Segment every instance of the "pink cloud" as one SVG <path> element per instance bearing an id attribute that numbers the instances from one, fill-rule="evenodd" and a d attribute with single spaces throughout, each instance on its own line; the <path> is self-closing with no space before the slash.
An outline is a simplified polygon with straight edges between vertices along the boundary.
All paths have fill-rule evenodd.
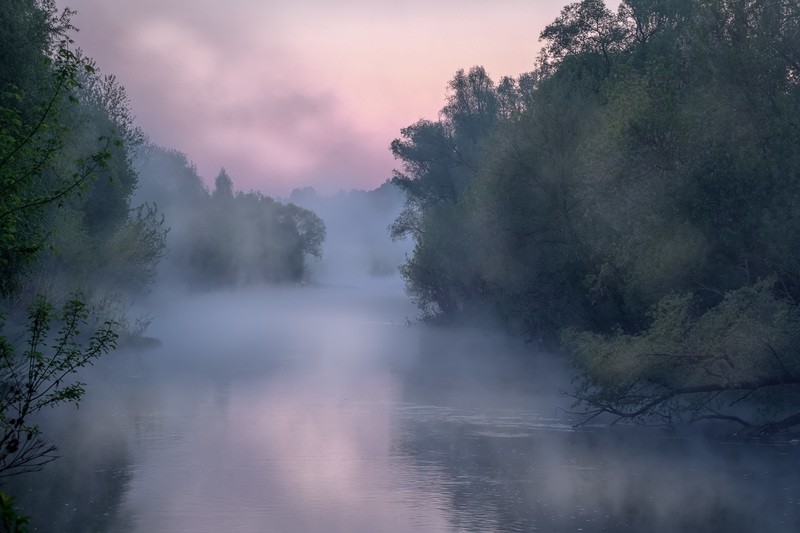
<path id="1" fill-rule="evenodd" d="M 446 84 L 456 69 L 482 64 L 496 77 L 518 74 L 530 69 L 538 49 L 537 36 L 545 24 L 557 15 L 565 0 L 511 0 L 488 3 L 475 0 L 428 2 L 375 0 L 371 2 L 306 0 L 265 2 L 253 0 L 210 1 L 146 0 L 110 3 L 99 0 L 72 0 L 69 4 L 79 10 L 77 43 L 96 59 L 104 72 L 114 73 L 127 88 L 140 125 L 158 143 L 187 152 L 208 181 L 212 179 L 221 165 L 228 169 L 238 187 L 285 195 L 292 187 L 310 185 L 326 189 L 376 186 L 390 176 L 394 164 L 387 147 L 401 128 L 423 117 L 433 118 L 444 102 Z"/>

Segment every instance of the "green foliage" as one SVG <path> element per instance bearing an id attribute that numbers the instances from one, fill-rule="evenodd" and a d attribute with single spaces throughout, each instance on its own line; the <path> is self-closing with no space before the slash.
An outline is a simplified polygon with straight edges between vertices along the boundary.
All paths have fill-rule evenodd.
<path id="1" fill-rule="evenodd" d="M 78 403 L 84 393 L 84 383 L 72 380 L 72 375 L 101 356 L 116 348 L 117 336 L 110 321 L 104 323 L 88 339 L 81 334 L 89 318 L 89 310 L 79 294 L 63 304 L 59 312 L 41 296 L 29 309 L 25 343 L 17 346 L 5 336 L 0 337 L 0 444 L 0 477 L 34 471 L 55 458 L 55 447 L 44 438 L 35 420 L 36 414 L 46 408 L 65 403 Z M 4 320 L 0 325 L 5 330 Z"/>
<path id="2" fill-rule="evenodd" d="M 102 270 L 110 277 L 104 281 L 108 286 L 127 289 L 131 293 L 137 293 L 146 285 L 155 281 L 158 265 L 166 254 L 166 241 L 165 218 L 154 205 L 144 204 L 130 211 L 128 221 L 109 237 L 105 242 L 105 249 L 100 256 L 107 258 Z M 99 284 L 101 280 L 95 279 L 95 283 Z"/>
<path id="3" fill-rule="evenodd" d="M 97 170 L 106 165 L 109 157 L 107 140 L 101 139 L 102 147 L 87 159 L 72 166 L 64 166 L 61 157 L 68 129 L 59 118 L 67 96 L 77 83 L 76 74 L 83 63 L 67 49 L 59 49 L 57 62 L 50 76 L 43 81 L 52 86 L 46 100 L 41 102 L 32 101 L 18 92 L 5 92 L 0 101 L 0 195 L 0 264 L 5 274 L 0 285 L 0 293 L 7 295 L 14 289 L 23 270 L 41 248 L 46 237 L 45 208 L 62 202 L 74 193 L 87 188 Z"/>
<path id="4" fill-rule="evenodd" d="M 131 209 L 131 196 L 137 182 L 129 151 L 141 141 L 141 134 L 133 125 L 125 93 L 113 76 L 100 77 L 92 61 L 71 49 L 71 10 L 58 11 L 52 1 L 16 0 L 0 14 L 3 36 L 0 40 L 0 64 L 4 64 L 0 82 L 0 274 L 0 295 L 7 297 L 47 290 L 61 283 L 72 287 L 89 279 L 140 287 L 152 279 L 156 263 L 163 253 L 163 231 L 158 231 L 157 216 L 150 208 Z M 65 254 L 46 253 L 48 248 L 63 250 Z"/>
<path id="5" fill-rule="evenodd" d="M 14 507 L 14 498 L 0 491 L 0 525 L 3 533 L 28 533 L 28 528 L 29 518 L 18 513 Z"/>
<path id="6" fill-rule="evenodd" d="M 407 207 L 391 228 L 393 238 L 409 234 L 417 241 L 414 254 L 402 270 L 409 292 L 427 315 L 454 315 L 473 308 L 489 309 L 513 330 L 557 348 L 564 330 L 584 332 L 566 337 L 592 391 L 579 395 L 588 402 L 605 398 L 602 407 L 627 413 L 625 401 L 641 406 L 641 397 L 700 386 L 699 369 L 640 354 L 687 350 L 685 342 L 702 347 L 704 360 L 720 361 L 720 350 L 738 354 L 737 373 L 706 365 L 701 369 L 725 378 L 710 385 L 734 388 L 769 376 L 767 352 L 754 346 L 756 330 L 772 339 L 793 339 L 794 310 L 800 300 L 800 220 L 797 209 L 800 204 L 800 7 L 784 0 L 624 0 L 615 14 L 600 0 L 585 0 L 569 5 L 541 35 L 545 45 L 536 72 L 495 85 L 480 68 L 457 72 L 439 121 L 421 121 L 401 131 L 391 148 L 403 167 L 393 180 L 407 195 Z M 676 393 L 673 408 L 644 410 L 668 420 L 682 410 L 703 417 L 714 413 L 694 411 Z M 736 404 L 760 409 L 780 402 L 759 389 Z M 740 309 L 741 322 L 712 326 L 744 302 L 762 310 L 756 317 Z M 743 329 L 738 348 L 729 344 L 737 327 Z M 796 376 L 788 361 L 786 376 Z M 639 390 L 645 381 L 654 389 Z"/>
<path id="7" fill-rule="evenodd" d="M 773 425 L 772 419 L 791 418 L 796 413 L 800 380 L 800 310 L 795 303 L 776 296 L 773 278 L 727 293 L 719 304 L 703 312 L 699 310 L 691 294 L 665 297 L 652 310 L 650 327 L 635 335 L 616 332 L 609 336 L 571 331 L 565 334 L 565 346 L 574 356 L 582 376 L 576 397 L 579 403 L 587 407 L 587 414 L 609 413 L 621 419 L 670 423 L 714 418 L 734 420 L 758 433 Z"/>
<path id="8" fill-rule="evenodd" d="M 629 35 L 628 29 L 624 27 L 620 20 L 605 5 L 604 0 L 583 0 L 568 5 L 563 9 L 559 17 L 541 33 L 540 38 L 548 42 L 545 52 L 548 60 L 552 62 L 558 62 L 569 56 L 601 57 L 610 68 L 611 54 L 621 49 Z"/>

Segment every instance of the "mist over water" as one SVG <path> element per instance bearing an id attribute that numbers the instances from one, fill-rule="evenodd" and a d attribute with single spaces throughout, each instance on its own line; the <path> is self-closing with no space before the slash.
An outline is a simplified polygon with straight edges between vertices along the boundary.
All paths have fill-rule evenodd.
<path id="1" fill-rule="evenodd" d="M 375 190 L 369 191 L 354 190 L 347 192 L 342 191 L 332 196 L 319 195 L 313 188 L 294 189 L 288 201 L 317 213 L 325 222 L 326 237 L 323 247 L 323 257 L 321 261 L 309 261 L 310 278 L 314 283 L 359 286 L 370 280 L 393 278 L 399 283 L 398 266 L 413 254 L 413 241 L 409 238 L 393 242 L 388 237 L 388 227 L 402 211 L 405 200 L 404 195 L 388 181 Z"/>
<path id="2" fill-rule="evenodd" d="M 16 480 L 21 506 L 35 518 L 35 531 L 613 531 L 791 531 L 800 524 L 800 466 L 796 448 L 709 443 L 643 430 L 572 429 L 559 388 L 567 386 L 570 374 L 554 356 L 533 353 L 529 345 L 489 331 L 433 328 L 409 323 L 417 315 L 396 276 L 342 286 L 269 288 L 190 295 L 161 289 L 146 304 L 158 312 L 149 334 L 161 340 L 161 346 L 147 352 L 118 352 L 87 371 L 88 393 L 79 410 L 60 408 L 43 421 L 64 455 L 42 472 Z"/>
<path id="3" fill-rule="evenodd" d="M 309 265 L 309 283 L 194 292 L 175 282 L 162 282 L 130 312 L 149 312 L 154 319 L 147 334 L 160 342 L 147 352 L 124 348 L 82 372 L 88 391 L 78 411 L 67 406 L 47 413 L 41 423 L 64 455 L 41 472 L 12 481 L 20 506 L 33 517 L 33 532 L 301 531 L 386 532 L 431 531 L 791 531 L 800 526 L 800 465 L 796 447 L 716 443 L 632 427 L 574 429 L 569 399 L 560 392 L 570 388 L 571 371 L 557 355 L 536 352 L 532 345 L 489 328 L 427 326 L 417 321 L 418 311 L 405 293 L 396 267 L 410 250 L 409 242 L 390 243 L 382 234 L 402 203 L 386 188 L 382 197 L 353 193 L 324 198 L 308 190 L 294 192 L 292 201 L 320 213 L 329 231 L 322 259 Z"/>

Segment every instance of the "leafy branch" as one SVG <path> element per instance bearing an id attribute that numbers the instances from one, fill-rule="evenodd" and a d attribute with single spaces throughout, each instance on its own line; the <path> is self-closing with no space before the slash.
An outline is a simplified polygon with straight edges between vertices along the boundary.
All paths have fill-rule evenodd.
<path id="1" fill-rule="evenodd" d="M 28 315 L 27 338 L 21 351 L 4 337 L 0 337 L 0 478 L 37 470 L 57 457 L 55 446 L 42 436 L 40 428 L 34 421 L 35 415 L 44 409 L 65 403 L 78 404 L 85 391 L 83 383 L 69 378 L 80 369 L 92 364 L 94 360 L 116 348 L 118 336 L 111 321 L 106 321 L 87 339 L 80 332 L 89 320 L 89 310 L 78 293 L 62 305 L 59 313 L 44 297 L 39 297 L 30 307 Z M 54 324 L 61 324 L 56 332 L 50 332 Z"/>

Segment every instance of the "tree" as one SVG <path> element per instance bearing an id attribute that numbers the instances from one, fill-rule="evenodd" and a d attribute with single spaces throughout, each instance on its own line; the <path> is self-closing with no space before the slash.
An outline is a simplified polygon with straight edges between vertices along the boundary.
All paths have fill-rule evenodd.
<path id="1" fill-rule="evenodd" d="M 456 315 L 468 309 L 488 310 L 517 332 L 569 353 L 579 366 L 582 386 L 575 394 L 590 416 L 603 412 L 628 420 L 666 423 L 718 418 L 746 423 L 753 434 L 764 435 L 794 426 L 799 418 L 795 328 L 800 299 L 800 154 L 799 18 L 798 3 L 781 0 L 624 0 L 615 14 L 601 0 L 585 0 L 568 5 L 541 36 L 546 48 L 536 74 L 492 85 L 477 71 L 457 73 L 439 121 L 421 121 L 401 131 L 391 148 L 403 166 L 392 181 L 406 193 L 406 208 L 391 228 L 393 237 L 412 235 L 416 242 L 414 254 L 402 268 L 409 292 L 426 315 Z"/>
<path id="2" fill-rule="evenodd" d="M 686 2 L 682 0 L 623 0 L 619 5 L 618 16 L 629 38 L 635 46 L 643 47 L 654 37 L 666 29 L 675 26 L 680 22 L 684 22 L 693 8 L 693 2 Z"/>
<path id="3" fill-rule="evenodd" d="M 285 206 L 286 213 L 291 222 L 296 226 L 300 243 L 300 248 L 303 254 L 309 255 L 318 258 L 322 258 L 322 245 L 326 236 L 326 228 L 323 221 L 313 212 L 290 203 Z"/>
<path id="4" fill-rule="evenodd" d="M 402 172 L 396 171 L 391 183 L 406 194 L 405 208 L 389 228 L 392 239 L 399 239 L 409 235 L 416 240 L 414 256 L 401 270 L 407 285 L 407 290 L 419 305 L 433 315 L 464 310 L 473 292 L 474 272 L 471 262 L 460 262 L 459 275 L 446 272 L 457 258 L 468 258 L 470 228 L 458 214 L 466 212 L 464 202 L 468 202 L 470 188 L 483 163 L 486 148 L 503 113 L 510 113 L 521 97 L 515 84 L 504 83 L 502 98 L 494 83 L 482 67 L 474 67 L 467 72 L 458 70 L 448 86 L 447 104 L 442 110 L 438 121 L 423 120 L 401 130 L 401 138 L 392 141 L 391 151 L 402 164 Z M 446 246 L 450 253 L 440 255 L 435 252 L 441 244 Z"/>
<path id="5" fill-rule="evenodd" d="M 130 200 L 137 181 L 128 156 L 142 135 L 133 125 L 124 90 L 112 76 L 100 77 L 91 60 L 72 50 L 69 33 L 75 29 L 70 22 L 71 10 L 58 11 L 52 1 L 14 0 L 12 8 L 0 14 L 5 39 L 0 40 L 0 57 L 4 66 L 0 96 L 0 269 L 0 295 L 9 296 L 20 292 L 23 276 L 28 284 L 33 283 L 30 270 L 43 260 L 42 249 L 60 247 L 64 250 L 78 247 L 63 240 L 79 238 L 81 249 L 91 248 L 91 252 L 82 254 L 95 262 L 76 266 L 75 256 L 62 260 L 62 274 L 70 269 L 82 272 L 93 272 L 96 280 L 98 270 L 115 262 L 108 255 L 112 236 L 141 226 L 132 218 Z M 70 228 L 71 234 L 61 228 Z"/>
<path id="6" fill-rule="evenodd" d="M 43 224 L 42 212 L 45 207 L 63 203 L 65 199 L 79 190 L 87 188 L 97 171 L 105 167 L 110 157 L 111 140 L 102 137 L 100 149 L 71 167 L 61 168 L 57 166 L 67 135 L 67 130 L 59 118 L 61 111 L 77 82 L 77 71 L 90 68 L 68 49 L 59 48 L 53 74 L 55 81 L 47 100 L 32 106 L 32 110 L 19 109 L 18 103 L 33 105 L 17 92 L 3 92 L 0 108 L 0 261 L 4 274 L 0 283 L 0 294 L 8 295 L 16 288 L 20 275 L 43 245 L 47 231 Z"/>
<path id="7" fill-rule="evenodd" d="M 116 347 L 117 336 L 112 322 L 104 322 L 88 340 L 83 340 L 81 330 L 89 320 L 89 311 L 80 294 L 65 302 L 58 316 L 52 305 L 43 298 L 39 298 L 30 308 L 28 315 L 27 338 L 23 347 L 15 346 L 4 336 L 0 336 L 0 477 L 35 471 L 56 458 L 56 448 L 44 438 L 35 420 L 36 414 L 46 408 L 65 403 L 78 403 L 84 394 L 84 384 L 70 379 L 75 372 Z M 55 322 L 60 325 L 57 332 L 50 331 Z"/>
<path id="8" fill-rule="evenodd" d="M 221 168 L 219 173 L 215 180 L 215 187 L 212 196 L 216 201 L 229 201 L 233 199 L 233 184 L 231 179 L 223 167 Z"/>
<path id="9" fill-rule="evenodd" d="M 606 7 L 604 0 L 584 0 L 570 4 L 563 8 L 559 17 L 542 31 L 540 38 L 548 43 L 545 48 L 544 63 L 556 64 L 568 56 L 600 56 L 609 70 L 611 65 L 611 54 L 621 49 L 628 38 L 629 32 L 620 22 L 619 18 Z"/>

